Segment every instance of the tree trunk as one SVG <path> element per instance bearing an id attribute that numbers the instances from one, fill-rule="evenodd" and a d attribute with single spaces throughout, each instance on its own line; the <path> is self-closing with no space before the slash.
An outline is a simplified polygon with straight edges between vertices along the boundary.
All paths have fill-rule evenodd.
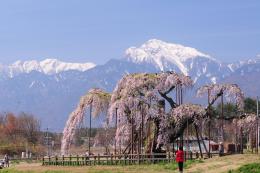
<path id="1" fill-rule="evenodd" d="M 201 158 L 203 158 L 202 149 L 201 148 L 200 141 L 198 133 L 198 129 L 196 125 L 194 125 L 196 133 L 196 136 L 199 148 L 200 152 Z"/>

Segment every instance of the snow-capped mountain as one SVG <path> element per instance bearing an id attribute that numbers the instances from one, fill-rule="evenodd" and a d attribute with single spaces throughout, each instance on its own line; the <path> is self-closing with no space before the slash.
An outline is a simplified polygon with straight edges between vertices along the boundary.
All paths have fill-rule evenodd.
<path id="1" fill-rule="evenodd" d="M 189 69 L 190 67 L 186 66 L 185 63 L 187 61 L 194 58 L 201 57 L 209 60 L 216 61 L 215 59 L 210 57 L 209 55 L 202 53 L 195 49 L 190 47 L 186 47 L 182 45 L 179 44 L 167 43 L 160 40 L 154 39 L 150 39 L 152 40 L 149 40 L 138 48 L 136 47 L 131 47 L 127 49 L 125 53 L 128 60 L 137 63 L 150 63 L 152 64 L 162 71 L 168 70 L 172 70 L 170 69 L 172 65 L 176 65 L 179 69 L 180 71 L 186 75 L 188 75 Z"/>
<path id="2" fill-rule="evenodd" d="M 10 65 L 6 66 L 1 65 L 0 68 L 2 72 L 3 74 L 3 72 L 10 77 L 23 73 L 29 73 L 33 71 L 35 71 L 43 73 L 49 75 L 56 74 L 62 72 L 71 70 L 75 70 L 83 72 L 95 67 L 95 64 L 91 63 L 73 63 L 63 62 L 56 59 L 46 59 L 42 61 L 39 61 L 41 62 L 34 60 L 21 62 L 23 61 L 17 61 L 14 63 Z"/>
<path id="3" fill-rule="evenodd" d="M 240 68 L 244 66 L 249 66 L 247 65 L 251 66 L 249 65 L 259 64 L 260 62 L 260 55 L 257 55 L 256 58 L 252 59 L 243 60 L 233 63 L 228 64 L 228 66 L 232 72 L 234 72 Z"/>
<path id="4" fill-rule="evenodd" d="M 186 74 L 192 77 L 195 83 L 195 89 L 199 86 L 209 83 L 216 83 L 220 82 L 237 83 L 243 90 L 247 96 L 253 96 L 260 95 L 260 80 L 258 80 L 260 73 L 260 56 L 245 61 L 241 61 L 229 64 L 220 62 L 211 56 L 193 48 L 152 39 L 148 41 L 139 47 L 132 47 L 126 50 L 124 57 L 110 60 L 102 65 L 95 65 L 91 63 L 80 64 L 78 63 L 68 63 L 53 59 L 49 59 L 42 61 L 26 61 L 24 62 L 18 61 L 8 66 L 0 64 L 0 111 L 8 111 L 17 112 L 24 111 L 37 115 L 41 121 L 43 127 L 48 127 L 61 132 L 68 116 L 76 106 L 79 98 L 91 88 L 98 87 L 111 92 L 120 78 L 124 75 L 129 73 L 144 72 L 155 72 L 172 70 Z M 97 120 L 95 124 L 101 124 L 102 122 Z M 188 102 L 188 98 L 184 100 Z"/>
<path id="5" fill-rule="evenodd" d="M 260 82 L 259 78 L 260 74 L 260 56 L 256 56 L 256 58 L 249 59 L 244 61 L 240 61 L 235 63 L 229 64 L 229 67 L 232 67 L 232 73 L 223 80 L 224 83 L 234 83 L 238 84 L 245 93 L 248 96 L 255 97 L 260 95 Z"/>
<path id="6" fill-rule="evenodd" d="M 183 45 L 164 42 L 160 40 L 155 39 L 151 39 L 139 47 L 131 47 L 126 50 L 125 54 L 127 60 L 138 64 L 149 64 L 155 67 L 160 71 L 176 71 L 192 77 L 194 81 L 200 84 L 203 83 L 211 83 L 211 82 L 215 83 L 230 73 L 230 69 L 226 66 L 218 61 L 214 58 L 207 54 L 201 52 L 194 48 L 188 47 L 183 46 Z"/>

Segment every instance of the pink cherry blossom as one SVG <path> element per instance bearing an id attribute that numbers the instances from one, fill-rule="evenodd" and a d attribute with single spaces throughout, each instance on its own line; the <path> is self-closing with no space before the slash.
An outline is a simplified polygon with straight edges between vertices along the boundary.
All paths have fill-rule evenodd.
<path id="1" fill-rule="evenodd" d="M 61 154 L 66 154 L 66 153 L 69 148 L 75 134 L 75 131 L 77 126 L 81 121 L 82 123 L 85 114 L 85 110 L 91 106 L 92 106 L 92 112 L 93 117 L 95 117 L 103 111 L 107 111 L 109 103 L 111 97 L 109 93 L 107 93 L 100 89 L 96 88 L 95 89 L 91 89 L 86 95 L 81 98 L 79 103 L 77 107 L 70 115 L 65 127 L 63 131 L 63 136 L 61 146 Z"/>
<path id="2" fill-rule="evenodd" d="M 237 104 L 238 108 L 238 109 L 242 111 L 244 106 L 244 95 L 240 88 L 235 84 L 213 84 L 209 85 L 206 85 L 202 87 L 197 90 L 197 96 L 201 96 L 208 93 L 209 90 L 210 94 L 210 103 L 214 104 L 214 103 L 218 97 L 219 97 L 223 94 L 224 97 L 230 102 L 234 102 Z"/>

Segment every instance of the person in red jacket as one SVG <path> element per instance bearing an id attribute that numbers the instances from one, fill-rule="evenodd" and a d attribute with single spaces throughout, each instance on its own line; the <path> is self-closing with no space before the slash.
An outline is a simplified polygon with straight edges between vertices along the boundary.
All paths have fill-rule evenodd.
<path id="1" fill-rule="evenodd" d="M 178 163 L 179 171 L 181 173 L 183 173 L 183 169 L 184 155 L 183 148 L 184 147 L 180 146 L 178 151 L 176 153 L 176 162 Z"/>

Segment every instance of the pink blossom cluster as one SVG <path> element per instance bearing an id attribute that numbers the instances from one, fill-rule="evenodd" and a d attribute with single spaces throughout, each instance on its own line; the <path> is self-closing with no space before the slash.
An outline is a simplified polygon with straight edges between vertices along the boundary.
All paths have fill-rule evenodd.
<path id="1" fill-rule="evenodd" d="M 250 132 L 252 130 L 256 129 L 257 123 L 257 116 L 255 114 L 251 113 L 249 114 L 245 114 L 245 117 L 241 119 L 237 120 L 237 123 L 238 127 L 243 128 L 241 129 L 245 132 Z"/>
<path id="2" fill-rule="evenodd" d="M 139 134 L 141 127 L 146 128 L 153 122 L 156 126 L 158 132 L 158 136 L 154 135 L 155 140 L 157 137 L 157 147 L 162 144 L 168 143 L 171 137 L 175 138 L 179 136 L 187 126 L 187 124 L 193 124 L 200 125 L 200 123 L 207 120 L 206 109 L 200 105 L 194 104 L 187 104 L 177 105 L 169 95 L 177 89 L 185 89 L 193 86 L 193 82 L 190 77 L 172 72 L 163 72 L 159 73 L 137 73 L 124 76 L 117 84 L 112 94 L 107 93 L 100 89 L 91 89 L 86 95 L 82 97 L 78 106 L 70 115 L 63 132 L 62 146 L 61 149 L 62 154 L 65 154 L 69 147 L 74 136 L 77 125 L 83 120 L 85 110 L 91 106 L 94 118 L 102 112 L 108 111 L 109 121 L 112 125 L 116 113 L 117 117 L 117 128 L 115 134 L 115 139 L 117 144 L 128 144 L 133 132 L 135 134 Z M 197 95 L 201 96 L 209 92 L 210 101 L 212 105 L 222 94 L 229 101 L 234 101 L 241 111 L 243 108 L 243 94 L 240 88 L 234 84 L 213 84 L 204 86 L 198 89 Z M 252 125 L 253 118 L 248 117 L 239 124 L 247 124 L 250 128 Z M 171 106 L 170 111 L 166 110 L 166 100 Z M 95 141 L 96 145 L 101 141 Z"/>
<path id="3" fill-rule="evenodd" d="M 205 118 L 206 111 L 205 108 L 200 105 L 196 104 L 183 104 L 174 109 L 173 109 L 171 113 L 171 117 L 178 127 L 178 123 L 186 122 L 187 120 L 192 119 L 194 123 L 199 124 L 202 119 Z"/>
<path id="4" fill-rule="evenodd" d="M 85 114 L 85 110 L 91 106 L 92 106 L 92 110 L 93 112 L 92 116 L 94 117 L 96 116 L 103 111 L 107 110 L 110 100 L 111 97 L 109 93 L 107 93 L 100 89 L 96 88 L 95 89 L 91 89 L 86 95 L 81 98 L 79 103 L 77 107 L 70 115 L 65 127 L 63 131 L 63 136 L 61 144 L 61 153 L 62 155 L 66 154 L 66 153 L 69 148 L 75 134 L 75 131 L 78 124 L 83 121 L 84 116 Z"/>
<path id="5" fill-rule="evenodd" d="M 206 118 L 206 109 L 200 105 L 194 104 L 182 104 L 176 108 L 171 111 L 169 115 L 162 120 L 160 124 L 160 132 L 157 141 L 157 146 L 161 144 L 165 144 L 169 142 L 169 138 L 173 133 L 177 133 L 177 131 L 187 126 L 187 122 L 189 124 L 194 123 L 198 125 Z M 174 129 L 170 128 L 174 125 Z"/>
<path id="6" fill-rule="evenodd" d="M 135 131 L 139 131 L 142 122 L 145 125 L 148 121 L 158 119 L 162 121 L 166 116 L 165 108 L 159 106 L 158 101 L 162 99 L 159 93 L 163 93 L 167 94 L 171 91 L 178 86 L 178 87 L 185 88 L 190 87 L 194 84 L 190 77 L 172 72 L 163 72 L 161 73 L 144 73 L 132 74 L 124 76 L 118 83 L 112 95 L 111 103 L 109 108 L 110 120 L 112 120 L 115 114 L 115 111 L 117 111 L 118 122 L 118 127 L 116 133 L 116 138 L 117 142 L 124 142 L 129 140 L 129 136 L 132 126 L 134 126 Z"/>
<path id="7" fill-rule="evenodd" d="M 201 96 L 205 94 L 209 93 L 210 102 L 213 102 L 214 104 L 214 100 L 215 100 L 223 94 L 227 101 L 231 102 L 235 102 L 237 105 L 239 110 L 243 110 L 244 104 L 244 95 L 240 88 L 239 88 L 237 84 L 209 84 L 211 85 L 206 85 L 202 87 L 197 90 L 197 96 Z"/>

